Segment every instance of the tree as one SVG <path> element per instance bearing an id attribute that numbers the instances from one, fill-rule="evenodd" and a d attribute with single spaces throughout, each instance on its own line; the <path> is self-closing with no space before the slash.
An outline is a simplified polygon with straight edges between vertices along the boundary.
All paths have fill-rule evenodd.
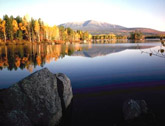
<path id="1" fill-rule="evenodd" d="M 5 24 L 5 29 L 7 30 L 5 30 L 7 38 L 8 39 L 12 41 L 13 41 L 13 28 L 12 23 L 13 17 L 12 15 L 9 19 L 8 15 L 6 15 L 2 18 L 4 19 L 6 23 Z"/>
<path id="2" fill-rule="evenodd" d="M 4 39 L 5 44 L 6 42 L 6 30 L 5 25 L 6 23 L 4 19 L 2 22 L 0 18 L 0 32 L 2 32 Z"/>
<path id="3" fill-rule="evenodd" d="M 35 21 L 32 17 L 30 23 L 30 29 L 29 30 L 31 34 L 30 33 L 30 37 L 32 41 L 33 42 L 34 42 L 35 36 L 34 25 L 35 27 Z"/>
<path id="4" fill-rule="evenodd" d="M 82 38 L 82 40 L 87 40 L 88 38 L 88 32 L 84 32 Z"/>
<path id="5" fill-rule="evenodd" d="M 15 39 L 17 36 L 17 34 L 16 34 L 19 29 L 18 25 L 16 20 L 13 20 L 12 23 L 13 28 L 13 32 Z"/>
<path id="6" fill-rule="evenodd" d="M 30 23 L 30 17 L 27 13 L 23 18 L 23 24 L 24 24 L 26 28 L 26 33 L 25 31 L 27 39 L 31 42 L 31 36 L 32 32 L 31 34 Z"/>
<path id="7" fill-rule="evenodd" d="M 125 35 L 117 35 L 117 37 L 116 35 L 117 39 L 127 39 L 127 36 Z"/>
<path id="8" fill-rule="evenodd" d="M 38 22 L 38 20 L 36 20 L 34 24 L 34 29 L 37 36 L 37 41 L 40 42 L 40 26 Z"/>
<path id="9" fill-rule="evenodd" d="M 19 23 L 22 23 L 22 18 L 19 16 L 18 15 L 15 19 L 19 25 Z"/>
<path id="10" fill-rule="evenodd" d="M 134 31 L 136 32 L 131 32 L 130 35 L 130 39 L 137 40 L 139 40 L 144 39 L 144 35 L 139 31 Z"/>
<path id="11" fill-rule="evenodd" d="M 44 40 L 51 41 L 57 40 L 68 41 L 73 41 L 86 40 L 90 40 L 92 37 L 92 35 L 87 32 L 85 32 L 78 30 L 76 31 L 70 28 L 65 28 L 62 26 L 54 26 L 52 27 L 48 25 L 44 24 L 44 22 L 39 18 L 38 20 L 34 20 L 32 17 L 30 21 L 29 15 L 25 15 L 22 19 L 19 15 L 15 18 L 12 16 L 8 17 L 8 15 L 4 15 L 3 20 L 0 20 L 0 36 L 6 43 L 6 39 L 7 40 L 13 41 L 13 37 L 16 40 L 23 40 L 21 39 L 32 41 L 32 42 L 37 41 L 39 42 Z M 103 37 L 105 38 L 104 35 Z"/>
<path id="12" fill-rule="evenodd" d="M 38 21 L 40 28 L 40 36 L 39 34 L 40 38 L 40 41 L 43 41 L 45 32 L 44 27 L 44 23 L 39 17 Z"/>
<path id="13" fill-rule="evenodd" d="M 76 31 L 75 36 L 75 41 L 81 40 L 80 39 L 80 33 L 79 35 Z"/>
<path id="14" fill-rule="evenodd" d="M 67 28 L 67 32 L 69 41 L 73 41 L 74 36 L 74 32 L 71 28 Z"/>
<path id="15" fill-rule="evenodd" d="M 92 39 L 92 35 L 90 33 L 88 36 L 88 40 L 91 40 Z"/>
<path id="16" fill-rule="evenodd" d="M 111 39 L 116 39 L 116 35 L 112 33 L 110 33 L 109 35 L 108 33 L 108 38 Z"/>
<path id="17" fill-rule="evenodd" d="M 59 28 L 57 26 L 53 26 L 52 29 L 51 39 L 54 40 L 59 40 Z"/>
<path id="18" fill-rule="evenodd" d="M 59 34 L 60 40 L 64 41 L 65 39 L 65 38 L 64 34 L 65 30 L 64 26 L 59 26 Z"/>
<path id="19" fill-rule="evenodd" d="M 23 34 L 21 30 L 18 30 L 18 39 L 20 42 L 23 38 Z"/>

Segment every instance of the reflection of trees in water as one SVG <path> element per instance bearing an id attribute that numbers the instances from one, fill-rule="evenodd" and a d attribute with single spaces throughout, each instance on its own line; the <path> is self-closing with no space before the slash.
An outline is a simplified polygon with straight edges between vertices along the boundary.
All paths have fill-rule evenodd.
<path id="1" fill-rule="evenodd" d="M 159 49 L 151 49 L 148 51 L 144 51 L 139 48 L 141 51 L 141 53 L 144 53 L 149 55 L 150 56 L 155 56 L 163 58 L 165 58 L 165 42 L 164 39 L 163 41 L 161 37 L 160 42 L 161 40 L 161 45 Z"/>
<path id="2" fill-rule="evenodd" d="M 42 44 L 39 45 L 35 44 L 31 44 L 27 45 L 16 45 L 4 46 L 0 46 L 0 69 L 6 68 L 9 70 L 17 70 L 18 68 L 22 69 L 26 69 L 25 68 L 31 72 L 33 71 L 33 70 L 36 66 L 40 66 L 43 67 L 45 63 L 49 63 L 54 60 L 56 61 L 60 58 L 66 57 L 64 56 L 67 55 L 72 55 L 74 51 L 79 51 L 85 48 L 89 48 L 87 47 L 81 47 L 80 44 L 68 45 L 59 45 L 61 44 L 56 45 L 52 45 Z"/>
<path id="3" fill-rule="evenodd" d="M 98 40 L 93 40 L 93 43 L 106 44 L 110 44 L 123 43 L 127 43 L 129 41 L 126 39 L 96 39 Z"/>

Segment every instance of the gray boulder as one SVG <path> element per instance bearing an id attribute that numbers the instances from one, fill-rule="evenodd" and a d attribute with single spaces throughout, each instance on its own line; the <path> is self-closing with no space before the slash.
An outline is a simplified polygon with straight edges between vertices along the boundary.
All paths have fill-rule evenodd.
<path id="1" fill-rule="evenodd" d="M 144 100 L 136 100 L 130 99 L 126 101 L 125 101 L 123 105 L 123 109 L 124 119 L 127 120 L 133 119 L 138 117 L 142 114 L 147 114 L 148 111 L 147 104 Z"/>
<path id="2" fill-rule="evenodd" d="M 61 73 L 59 73 L 55 75 L 57 79 L 57 82 L 59 83 L 57 83 L 59 87 L 58 89 L 62 89 L 60 90 L 59 91 L 59 95 L 63 94 L 62 95 L 62 96 L 61 100 L 62 98 L 64 102 L 64 106 L 66 109 L 69 105 L 73 96 L 71 84 L 70 79 L 65 75 Z"/>
<path id="3" fill-rule="evenodd" d="M 54 75 L 46 68 L 43 69 L 38 71 L 25 78 L 19 82 L 6 89 L 0 91 L 0 125 L 9 126 L 53 126 L 58 124 L 60 119 L 61 119 L 63 111 L 67 108 L 70 103 L 73 96 L 72 91 L 71 84 L 69 79 L 66 75 L 62 74 L 58 74 Z"/>

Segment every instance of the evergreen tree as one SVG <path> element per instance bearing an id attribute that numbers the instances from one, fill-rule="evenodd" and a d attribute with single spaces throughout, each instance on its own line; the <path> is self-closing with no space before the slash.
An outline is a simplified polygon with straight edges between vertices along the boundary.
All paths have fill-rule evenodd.
<path id="1" fill-rule="evenodd" d="M 34 42 L 35 38 L 35 33 L 34 29 L 35 25 L 35 21 L 32 17 L 30 23 L 30 30 L 31 36 L 30 34 L 32 42 Z"/>
<path id="2" fill-rule="evenodd" d="M 6 23 L 5 25 L 6 29 L 6 35 L 8 40 L 13 41 L 13 28 L 12 23 L 13 17 L 12 15 L 9 19 L 8 15 L 6 15 L 3 17 L 3 21 L 4 19 Z"/>

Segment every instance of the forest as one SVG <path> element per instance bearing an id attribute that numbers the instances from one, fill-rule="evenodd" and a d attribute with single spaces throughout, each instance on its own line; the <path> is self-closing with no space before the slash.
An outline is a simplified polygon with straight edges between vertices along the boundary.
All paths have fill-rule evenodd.
<path id="1" fill-rule="evenodd" d="M 128 33 L 131 35 L 113 34 L 114 33 L 96 35 L 92 35 L 86 31 L 78 30 L 74 30 L 70 28 L 66 28 L 62 26 L 58 26 L 54 25 L 55 26 L 50 26 L 42 21 L 39 17 L 39 19 L 30 18 L 28 14 L 23 17 L 18 16 L 16 17 L 5 15 L 4 14 L 3 19 L 0 19 L 0 45 L 7 44 L 19 44 L 32 43 L 30 42 L 37 43 L 58 43 L 75 42 L 73 43 L 80 42 L 92 41 L 94 42 L 103 40 L 107 42 L 111 41 L 115 41 L 112 43 L 116 43 L 116 40 L 125 40 L 129 39 L 134 40 L 141 40 L 149 38 L 160 38 L 160 35 L 154 36 L 155 35 L 148 36 L 144 36 L 142 32 L 140 31 L 136 31 Z"/>
<path id="2" fill-rule="evenodd" d="M 90 40 L 92 37 L 92 35 L 87 32 L 82 32 L 84 31 L 78 30 L 76 31 L 70 28 L 64 28 L 63 26 L 59 26 L 53 25 L 55 26 L 50 26 L 42 21 L 40 18 L 37 20 L 34 19 L 29 17 L 29 15 L 26 15 L 23 17 L 18 16 L 16 17 L 5 15 L 4 14 L 3 19 L 0 19 L 0 40 L 1 44 L 11 43 L 28 42 L 36 42 L 38 43 L 43 42 L 47 42 L 64 43 L 68 41 L 71 42 L 78 42 L 82 40 Z"/>

